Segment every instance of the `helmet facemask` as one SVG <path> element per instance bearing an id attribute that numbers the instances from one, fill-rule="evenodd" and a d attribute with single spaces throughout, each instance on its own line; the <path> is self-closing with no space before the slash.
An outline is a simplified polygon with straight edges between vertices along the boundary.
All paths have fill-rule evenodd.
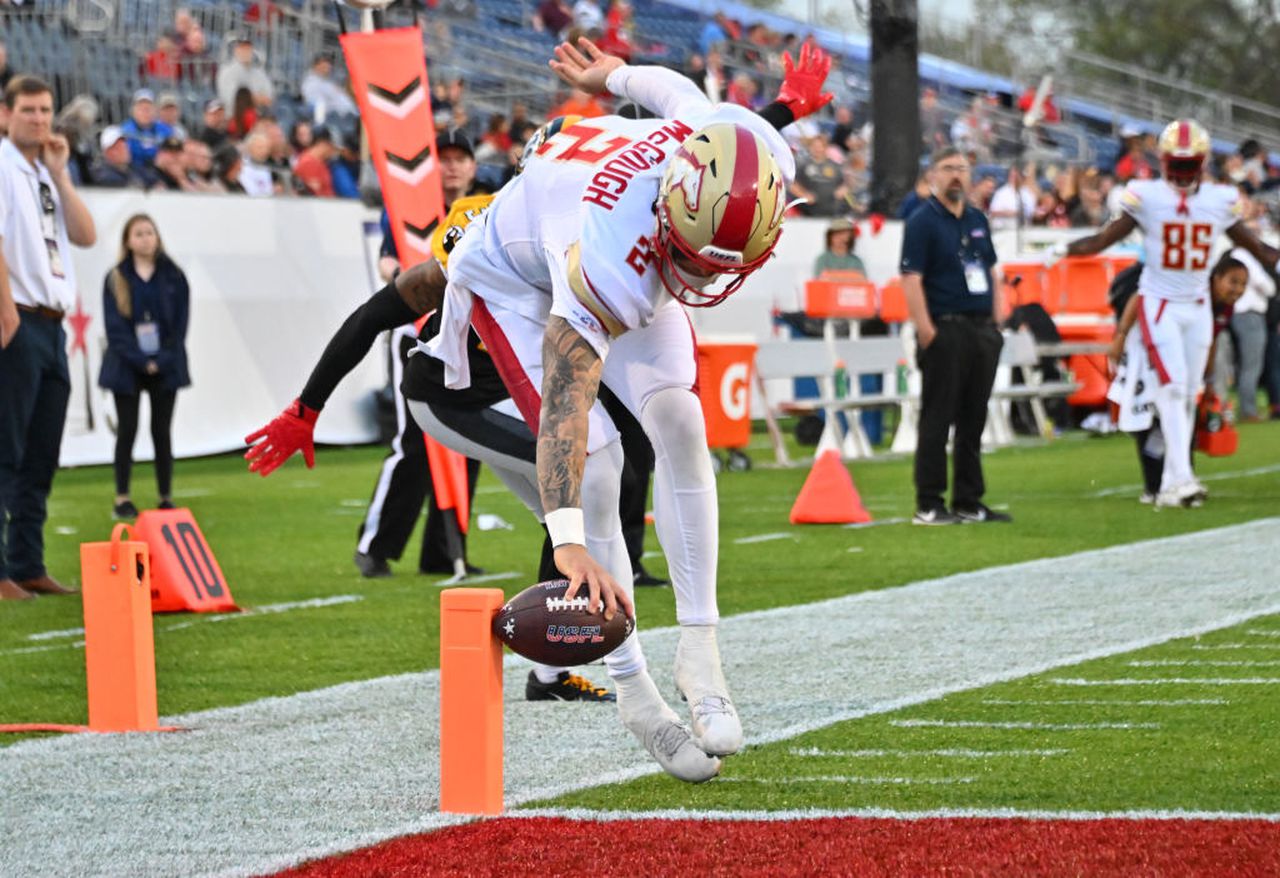
<path id="1" fill-rule="evenodd" d="M 1162 158 L 1163 175 L 1168 182 L 1177 189 L 1188 190 L 1193 188 L 1199 182 L 1205 161 L 1205 155 L 1182 157 L 1167 155 Z"/>
<path id="2" fill-rule="evenodd" d="M 680 237 L 666 216 L 666 204 L 660 201 L 658 205 L 658 229 L 655 238 L 658 275 L 664 287 L 671 296 L 689 307 L 711 307 L 719 304 L 740 287 L 749 275 L 763 264 L 772 255 L 773 247 L 753 262 L 746 265 L 730 261 L 718 260 L 707 254 L 699 253 Z"/>

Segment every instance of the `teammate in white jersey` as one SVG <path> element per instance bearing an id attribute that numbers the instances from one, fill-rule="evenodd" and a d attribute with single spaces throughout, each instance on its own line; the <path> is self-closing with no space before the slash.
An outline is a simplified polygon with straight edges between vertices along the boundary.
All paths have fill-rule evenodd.
<path id="1" fill-rule="evenodd" d="M 467 387 L 466 327 L 473 324 L 538 441 L 537 472 L 541 505 L 556 548 L 555 563 L 577 590 L 583 583 L 607 615 L 631 607 L 629 562 L 617 515 L 621 453 L 613 425 L 594 399 L 602 380 L 642 423 L 655 449 L 655 519 L 675 586 L 680 633 L 675 678 L 692 711 L 692 735 L 658 693 L 634 636 L 607 658 L 624 723 L 668 772 L 687 781 L 707 780 L 719 771 L 720 757 L 741 748 L 742 731 L 721 671 L 716 636 L 717 505 L 700 404 L 695 394 L 696 366 L 693 332 L 679 302 L 700 307 L 720 302 L 769 257 L 780 233 L 786 182 L 794 172 L 794 160 L 777 130 L 830 101 L 822 87 L 831 61 L 820 51 L 806 46 L 796 67 L 786 58 L 787 73 L 776 101 L 757 113 L 710 103 L 686 78 L 660 68 L 633 68 L 582 41 L 584 56 L 568 45 L 559 46 L 553 68 L 574 86 L 627 98 L 662 117 L 644 122 L 605 116 L 562 128 L 538 147 L 535 156 L 454 245 L 446 274 L 435 260 L 416 266 L 360 307 L 333 339 L 299 399 L 253 438 L 250 469 L 268 473 L 299 449 L 307 454 L 318 408 L 368 347 L 379 327 L 406 322 L 403 312 L 425 313 L 445 301 L 440 335 L 430 349 L 444 361 L 446 385 Z"/>
<path id="2" fill-rule="evenodd" d="M 1261 243 L 1240 220 L 1236 187 L 1202 182 L 1203 166 L 1211 150 L 1207 131 L 1193 120 L 1181 119 L 1168 124 L 1159 140 L 1163 179 L 1130 181 L 1121 199 L 1122 214 L 1098 233 L 1072 242 L 1066 250 L 1068 256 L 1092 255 L 1127 237 L 1138 226 L 1144 235 L 1144 265 L 1139 284 L 1138 322 L 1152 368 L 1160 380 L 1154 398 L 1166 449 L 1157 506 L 1186 506 L 1203 499 L 1207 492 L 1191 471 L 1191 434 L 1196 397 L 1201 388 L 1212 337 L 1212 319 L 1208 281 L 1211 254 L 1217 238 L 1223 233 L 1266 265 L 1275 266 L 1280 251 Z"/>

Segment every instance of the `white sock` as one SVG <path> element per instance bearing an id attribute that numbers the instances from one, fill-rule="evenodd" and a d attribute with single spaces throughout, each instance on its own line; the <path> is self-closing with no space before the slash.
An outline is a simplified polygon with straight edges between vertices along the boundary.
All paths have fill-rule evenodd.
<path id="1" fill-rule="evenodd" d="M 559 675 L 566 669 L 563 668 L 540 664 L 535 664 L 533 670 L 536 677 L 542 684 L 550 684 L 555 682 L 559 679 Z"/>

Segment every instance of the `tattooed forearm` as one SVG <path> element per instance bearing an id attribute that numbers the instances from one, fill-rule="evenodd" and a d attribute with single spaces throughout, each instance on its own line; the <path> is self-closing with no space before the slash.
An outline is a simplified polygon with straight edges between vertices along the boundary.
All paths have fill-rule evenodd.
<path id="1" fill-rule="evenodd" d="M 581 487 L 585 463 L 588 428 L 588 413 L 596 398 L 603 364 L 590 344 L 561 317 L 551 316 L 544 336 L 542 403 L 537 443 L 537 475 L 543 507 L 546 511 L 581 506 Z"/>
<path id="2" fill-rule="evenodd" d="M 397 290 L 405 303 L 419 315 L 425 314 L 440 307 L 446 284 L 444 272 L 438 262 L 433 258 L 410 268 L 400 274 L 395 281 Z"/>

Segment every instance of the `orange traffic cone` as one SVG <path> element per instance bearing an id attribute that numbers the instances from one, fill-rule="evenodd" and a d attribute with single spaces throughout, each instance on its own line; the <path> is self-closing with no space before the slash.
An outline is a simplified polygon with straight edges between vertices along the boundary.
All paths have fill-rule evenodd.
<path id="1" fill-rule="evenodd" d="M 791 524 L 810 523 L 845 524 L 869 522 L 873 519 L 863 505 L 854 483 L 837 450 L 831 447 L 820 451 L 790 513 Z"/>

